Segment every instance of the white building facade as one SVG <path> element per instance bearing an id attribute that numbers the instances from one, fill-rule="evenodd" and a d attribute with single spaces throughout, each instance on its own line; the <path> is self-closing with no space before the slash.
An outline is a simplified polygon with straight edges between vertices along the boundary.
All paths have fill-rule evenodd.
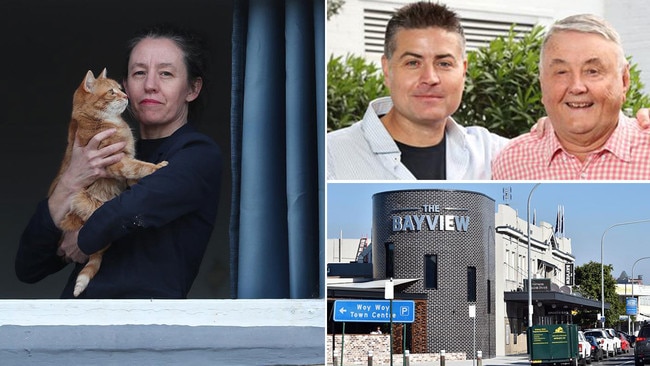
<path id="1" fill-rule="evenodd" d="M 528 265 L 529 261 L 528 250 L 528 224 L 526 219 L 527 213 L 519 213 L 510 206 L 499 204 L 495 219 L 495 267 L 496 273 L 495 290 L 500 299 L 496 303 L 496 314 L 501 314 L 502 324 L 496 326 L 496 334 L 497 350 L 507 354 L 526 353 L 525 335 L 523 331 L 527 325 L 527 303 L 518 305 L 506 299 L 506 294 L 527 295 Z M 533 298 L 538 297 L 541 292 L 571 295 L 575 258 L 572 254 L 571 239 L 563 236 L 557 228 L 560 224 L 553 225 L 545 222 L 530 225 L 530 250 L 531 276 L 532 280 L 548 288 L 532 287 L 535 292 Z M 538 299 L 534 302 L 534 324 L 544 324 L 570 321 L 571 312 L 576 307 L 547 295 L 544 300 Z"/>

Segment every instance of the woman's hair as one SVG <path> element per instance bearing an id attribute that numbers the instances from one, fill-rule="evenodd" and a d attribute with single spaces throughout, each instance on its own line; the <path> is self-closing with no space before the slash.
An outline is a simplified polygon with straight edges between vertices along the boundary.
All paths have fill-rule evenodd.
<path id="1" fill-rule="evenodd" d="M 209 66 L 209 54 L 205 39 L 202 35 L 195 31 L 188 29 L 179 27 L 168 23 L 163 23 L 141 29 L 129 40 L 126 46 L 126 57 L 123 77 L 125 81 L 128 76 L 128 65 L 132 51 L 141 41 L 148 38 L 157 39 L 164 38 L 172 41 L 182 50 L 184 63 L 186 67 L 188 78 L 187 82 L 192 86 L 197 79 L 202 79 L 202 87 L 201 92 L 197 98 L 188 104 L 188 120 L 194 123 L 198 118 L 205 104 L 209 80 L 208 70 Z"/>
<path id="2" fill-rule="evenodd" d="M 399 30 L 404 29 L 425 29 L 431 27 L 440 28 L 450 32 L 458 34 L 463 52 L 465 52 L 465 42 L 464 31 L 459 18 L 456 13 L 451 10 L 446 6 L 442 4 L 421 1 L 415 3 L 409 4 L 397 10 L 388 23 L 385 33 L 384 54 L 387 59 L 391 59 L 396 48 L 396 35 Z"/>

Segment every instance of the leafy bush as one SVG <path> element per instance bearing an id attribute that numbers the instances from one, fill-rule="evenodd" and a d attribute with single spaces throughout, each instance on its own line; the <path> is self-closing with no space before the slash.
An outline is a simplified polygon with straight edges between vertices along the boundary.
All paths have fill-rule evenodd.
<path id="1" fill-rule="evenodd" d="M 347 54 L 346 58 L 330 56 L 327 67 L 327 122 L 329 131 L 349 126 L 363 117 L 370 101 L 377 98 L 388 94 L 383 82 L 383 76 L 380 68 L 361 57 Z"/>
<path id="2" fill-rule="evenodd" d="M 512 26 L 508 35 L 494 40 L 487 46 L 468 53 L 468 66 L 464 96 L 460 107 L 454 115 L 455 120 L 462 124 L 483 126 L 493 132 L 506 137 L 513 137 L 528 131 L 538 118 L 545 114 L 541 99 L 541 92 L 538 77 L 538 64 L 543 30 L 542 26 L 538 26 L 518 40 Z"/>
<path id="3" fill-rule="evenodd" d="M 335 15 L 337 15 L 345 3 L 345 0 L 328 0 L 327 3 L 327 20 L 329 20 Z"/>
<path id="4" fill-rule="evenodd" d="M 626 94 L 627 98 L 624 104 L 623 109 L 627 115 L 633 117 L 638 110 L 642 108 L 650 108 L 650 97 L 646 94 L 643 93 L 644 85 L 640 79 L 640 75 L 641 71 L 638 69 L 638 65 L 632 62 L 632 56 L 627 57 L 630 67 L 630 88 Z"/>

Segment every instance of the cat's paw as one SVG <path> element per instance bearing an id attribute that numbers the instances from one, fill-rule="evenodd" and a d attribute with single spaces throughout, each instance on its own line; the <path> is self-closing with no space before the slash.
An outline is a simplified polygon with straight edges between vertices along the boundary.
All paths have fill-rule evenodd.
<path id="1" fill-rule="evenodd" d="M 168 165 L 168 162 L 167 161 L 163 161 L 161 162 L 157 164 L 156 163 L 156 168 L 158 169 L 164 167 Z"/>

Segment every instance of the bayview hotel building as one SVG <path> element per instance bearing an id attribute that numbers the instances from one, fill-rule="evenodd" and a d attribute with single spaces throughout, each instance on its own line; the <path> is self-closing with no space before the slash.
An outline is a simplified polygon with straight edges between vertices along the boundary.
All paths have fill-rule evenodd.
<path id="1" fill-rule="evenodd" d="M 438 352 L 441 340 L 447 339 L 450 347 L 455 343 L 471 355 L 473 347 L 473 320 L 469 318 L 469 305 L 476 305 L 477 348 L 486 351 L 494 348 L 487 331 L 494 323 L 494 272 L 491 268 L 488 242 L 494 242 L 494 201 L 483 194 L 471 192 L 432 190 L 406 190 L 377 193 L 373 197 L 373 227 L 372 231 L 373 255 L 373 278 L 422 278 L 402 290 L 406 293 L 425 293 L 427 297 L 427 348 L 432 352 Z"/>
<path id="2" fill-rule="evenodd" d="M 402 283 L 396 290 L 395 298 L 426 298 L 426 306 L 417 308 L 416 320 L 427 322 L 424 327 L 413 325 L 417 332 L 409 337 L 420 338 L 426 334 L 426 349 L 417 352 L 435 353 L 444 350 L 448 352 L 464 352 L 470 357 L 474 349 L 473 333 L 476 329 L 476 350 L 481 350 L 486 358 L 498 355 L 526 353 L 525 328 L 527 321 L 527 226 L 526 213 L 518 213 L 511 207 L 500 204 L 495 214 L 495 200 L 481 193 L 459 190 L 427 189 L 414 189 L 374 193 L 372 198 L 373 220 L 371 244 L 372 250 L 372 281 L 380 286 L 383 279 L 393 278 Z M 531 249 L 533 281 L 534 324 L 570 322 L 572 313 L 581 308 L 600 309 L 600 302 L 571 295 L 574 258 L 571 253 L 571 239 L 559 235 L 551 224 L 543 222 L 536 225 L 531 223 Z M 347 287 L 328 286 L 329 300 L 346 297 L 344 288 L 354 292 L 354 297 L 363 296 L 363 286 L 356 280 Z M 475 308 L 475 317 L 470 318 L 470 307 Z"/>

